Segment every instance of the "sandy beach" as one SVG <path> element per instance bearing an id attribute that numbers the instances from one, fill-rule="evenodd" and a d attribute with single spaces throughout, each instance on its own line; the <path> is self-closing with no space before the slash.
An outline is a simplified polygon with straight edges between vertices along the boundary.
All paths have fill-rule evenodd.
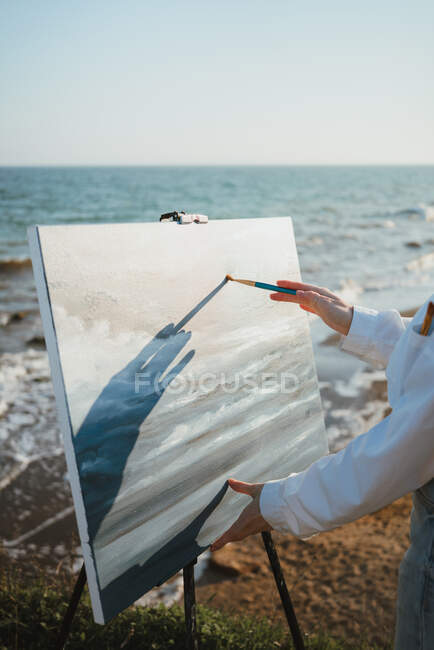
<path id="1" fill-rule="evenodd" d="M 305 633 L 324 631 L 330 635 L 356 643 L 361 639 L 384 646 L 393 638 L 398 570 L 401 559 L 408 545 L 408 523 L 411 506 L 411 496 L 406 496 L 380 511 L 338 529 L 318 535 L 306 541 L 279 534 L 273 535 L 300 626 Z M 198 588 L 198 600 L 228 612 L 247 613 L 256 617 L 264 616 L 271 622 L 286 623 L 280 601 L 260 537 L 255 536 L 241 543 L 229 545 L 213 555 L 209 572 Z"/>

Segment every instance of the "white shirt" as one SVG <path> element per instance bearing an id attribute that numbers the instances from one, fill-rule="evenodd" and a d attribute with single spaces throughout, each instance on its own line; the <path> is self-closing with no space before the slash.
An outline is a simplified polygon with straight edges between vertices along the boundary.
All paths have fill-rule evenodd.
<path id="1" fill-rule="evenodd" d="M 388 392 L 392 413 L 366 433 L 357 437 L 339 452 L 319 459 L 304 471 L 265 484 L 260 497 L 260 511 L 265 520 L 276 530 L 290 533 L 303 539 L 319 532 L 329 530 L 375 511 L 428 482 L 434 475 L 434 334 L 431 327 L 430 337 L 419 334 L 426 311 L 428 300 L 412 319 L 403 319 L 396 310 L 378 312 L 356 306 L 348 335 L 341 342 L 341 348 L 379 367 L 387 366 Z"/>

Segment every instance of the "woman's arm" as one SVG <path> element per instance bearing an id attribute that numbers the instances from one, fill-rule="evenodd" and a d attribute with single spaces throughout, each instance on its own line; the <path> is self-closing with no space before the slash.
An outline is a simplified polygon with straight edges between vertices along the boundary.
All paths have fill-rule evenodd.
<path id="1" fill-rule="evenodd" d="M 347 336 L 343 337 L 340 344 L 340 349 L 349 353 L 379 368 L 385 368 L 395 345 L 411 321 L 411 318 L 403 318 L 396 309 L 378 312 L 374 310 L 354 305 L 352 322 Z"/>
<path id="2" fill-rule="evenodd" d="M 406 390 L 399 400 L 391 414 L 365 434 L 359 436 L 338 453 L 319 459 L 304 471 L 280 480 L 254 485 L 234 481 L 229 484 L 234 490 L 251 495 L 252 501 L 232 527 L 212 545 L 211 550 L 216 550 L 229 542 L 240 540 L 251 534 L 272 528 L 304 538 L 320 532 L 332 529 L 381 508 L 407 493 L 419 488 L 434 477 L 434 342 L 428 340 L 406 380 Z"/>
<path id="3" fill-rule="evenodd" d="M 334 528 L 380 508 L 409 492 L 419 488 L 434 477 L 434 342 L 427 337 L 405 382 L 405 389 L 390 415 L 363 435 L 359 436 L 338 453 L 319 459 L 304 471 L 281 480 L 265 483 L 260 495 L 260 511 L 265 520 L 277 530 L 288 531 L 299 537 L 306 537 L 318 532 Z"/>
<path id="4" fill-rule="evenodd" d="M 434 440 L 433 435 L 434 409 L 434 339 L 427 337 L 416 345 L 417 359 L 405 379 L 405 390 L 401 394 L 391 414 L 376 426 L 354 440 L 344 449 L 336 454 L 319 459 L 304 471 L 280 480 L 255 485 L 234 481 L 229 481 L 231 489 L 249 494 L 253 500 L 242 512 L 237 521 L 212 545 L 211 550 L 217 550 L 229 542 L 243 539 L 249 535 L 272 528 L 291 533 L 301 538 L 342 525 L 380 508 L 403 495 L 420 487 L 434 477 Z M 397 321 L 393 313 L 395 336 L 407 326 L 408 320 Z M 359 335 L 371 339 L 376 335 L 361 328 Z M 376 313 L 371 316 L 376 320 Z"/>

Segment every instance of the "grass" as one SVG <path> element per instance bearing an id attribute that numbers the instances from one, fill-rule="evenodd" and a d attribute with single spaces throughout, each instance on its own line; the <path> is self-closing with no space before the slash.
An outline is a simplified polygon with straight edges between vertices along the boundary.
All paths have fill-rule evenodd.
<path id="1" fill-rule="evenodd" d="M 60 627 L 72 590 L 71 579 L 23 578 L 17 574 L 7 573 L 0 577 L 0 650 L 47 650 L 54 647 Z M 76 613 L 67 645 L 67 649 L 106 650 L 131 650 L 135 649 L 164 650 L 180 650 L 185 648 L 184 612 L 180 606 L 150 608 L 130 607 L 105 626 L 96 625 L 93 620 L 88 594 L 86 589 Z M 216 610 L 199 605 L 197 617 L 201 650 L 265 650 L 288 649 L 293 647 L 288 638 L 287 630 L 277 626 L 272 626 L 265 620 L 231 616 Z M 310 650 L 366 650 L 374 647 L 362 642 L 356 645 L 322 635 L 306 637 L 306 648 Z"/>

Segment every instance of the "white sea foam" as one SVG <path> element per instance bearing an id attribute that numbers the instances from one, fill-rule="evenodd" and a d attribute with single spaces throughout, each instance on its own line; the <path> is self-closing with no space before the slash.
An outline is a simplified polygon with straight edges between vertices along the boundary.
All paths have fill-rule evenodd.
<path id="1" fill-rule="evenodd" d="M 376 398 L 369 392 L 373 382 L 381 382 L 385 380 L 384 370 L 368 371 L 364 369 L 356 372 L 346 381 L 339 379 L 332 382 L 326 382 L 320 387 L 328 391 L 335 392 L 338 396 L 344 398 L 344 403 L 351 399 L 351 407 L 342 406 L 335 408 L 335 400 L 322 399 L 323 407 L 328 421 L 327 434 L 331 450 L 335 451 L 341 448 L 355 437 L 365 432 L 380 421 L 384 416 L 384 411 L 387 405 L 381 396 Z M 364 396 L 369 396 L 366 400 Z"/>
<path id="2" fill-rule="evenodd" d="M 300 248 L 301 247 L 313 247 L 320 246 L 324 245 L 324 241 L 322 237 L 313 235 L 315 236 L 313 236 L 304 240 L 299 240 L 296 245 Z"/>
<path id="3" fill-rule="evenodd" d="M 427 222 L 433 222 L 434 220 L 434 205 L 429 205 L 421 204 L 421 206 L 420 206 L 423 211 L 425 218 Z"/>
<path id="4" fill-rule="evenodd" d="M 31 460 L 37 457 L 61 453 L 62 448 L 56 414 L 46 352 L 30 349 L 19 353 L 6 353 L 0 356 L 0 402 L 1 406 L 0 425 L 0 437 L 2 449 L 2 463 L 0 467 L 0 486 L 3 487 L 23 470 Z"/>
<path id="5" fill-rule="evenodd" d="M 3 544 L 7 549 L 16 547 L 20 545 L 54 524 L 68 516 L 74 512 L 74 506 L 69 506 L 51 517 L 50 517 L 40 524 L 31 530 L 16 538 L 12 540 L 3 540 Z"/>
<path id="6" fill-rule="evenodd" d="M 361 286 L 351 278 L 346 278 L 340 282 L 340 287 L 338 291 L 339 296 L 345 301 L 350 303 L 354 303 L 359 295 L 363 293 L 364 290 L 362 286 Z"/>
<path id="7" fill-rule="evenodd" d="M 179 571 L 171 581 L 167 582 L 160 586 L 154 588 L 135 602 L 135 606 L 144 607 L 153 607 L 161 603 L 168 607 L 179 601 L 183 595 L 183 572 Z M 206 569 L 211 555 L 210 551 L 206 551 L 197 558 L 197 562 L 194 568 L 194 574 L 196 583 L 200 580 Z"/>
<path id="8" fill-rule="evenodd" d="M 420 256 L 411 261 L 406 264 L 406 269 L 410 271 L 423 271 L 434 267 L 434 252 Z"/>

